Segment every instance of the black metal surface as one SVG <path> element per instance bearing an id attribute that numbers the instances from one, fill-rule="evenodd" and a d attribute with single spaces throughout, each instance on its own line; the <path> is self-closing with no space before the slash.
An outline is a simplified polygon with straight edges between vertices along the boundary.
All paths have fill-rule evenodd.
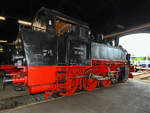
<path id="1" fill-rule="evenodd" d="M 64 37 L 59 37 L 58 40 L 58 46 L 57 44 L 58 48 L 58 65 L 66 65 L 68 61 L 67 56 L 67 39 Z"/>
<path id="2" fill-rule="evenodd" d="M 130 56 L 132 55 L 128 54 L 127 54 L 126 58 L 128 62 L 127 61 L 127 65 L 130 65 Z"/>
<path id="3" fill-rule="evenodd" d="M 121 83 L 122 82 L 126 80 L 128 80 L 129 70 L 130 72 L 129 67 L 120 67 L 120 75 L 118 79 Z"/>
<path id="4" fill-rule="evenodd" d="M 20 33 L 22 33 L 22 37 L 24 49 L 25 54 L 26 58 L 27 65 L 55 65 L 57 62 L 57 38 L 56 36 L 51 34 L 51 35 L 47 33 L 35 31 L 29 30 L 24 30 Z"/>
<path id="5" fill-rule="evenodd" d="M 69 61 L 70 65 L 76 64 L 81 65 L 88 65 L 88 62 L 86 61 L 90 60 L 88 58 L 89 54 L 88 56 L 89 47 L 88 49 L 88 44 L 83 42 L 77 41 L 70 41 L 69 57 Z"/>
<path id="6" fill-rule="evenodd" d="M 13 55 L 15 59 L 13 59 L 14 62 L 18 62 L 14 64 L 21 65 L 22 65 L 23 59 L 25 58 L 26 63 L 23 63 L 30 66 L 35 65 L 85 65 L 89 64 L 88 60 L 90 59 L 89 53 L 90 49 L 90 43 L 88 43 L 88 39 L 84 40 L 86 38 L 82 38 L 82 41 L 80 41 L 79 35 L 75 34 L 71 34 L 63 36 L 59 36 L 55 34 L 45 32 L 41 32 L 30 30 L 23 30 L 19 33 L 16 45 L 16 54 Z M 17 42 L 21 42 L 20 44 Z M 83 36 L 82 34 L 81 37 Z"/>
<path id="7" fill-rule="evenodd" d="M 98 43 L 92 42 L 91 47 L 91 52 L 92 58 L 97 59 L 102 59 L 117 60 L 126 60 L 126 53 L 127 55 L 126 51 L 120 48 L 110 46 Z"/>
<path id="8" fill-rule="evenodd" d="M 78 36 L 75 34 L 70 35 L 70 33 L 68 36 L 64 37 L 60 37 L 58 40 L 58 64 L 61 65 L 89 65 L 90 56 L 89 52 L 90 54 L 90 43 L 88 43 L 88 39 L 83 40 L 84 38 L 83 39 Z"/>
<path id="9" fill-rule="evenodd" d="M 99 59 L 119 60 L 126 60 L 126 58 L 127 52 L 121 48 L 109 46 L 104 44 L 87 41 L 90 39 L 80 38 L 75 34 L 70 34 L 66 36 L 59 36 L 49 33 L 45 32 L 41 32 L 30 30 L 22 30 L 21 32 L 21 36 L 23 44 L 24 51 L 26 59 L 27 65 L 89 65 L 90 63 L 90 58 Z M 91 53 L 91 57 L 90 55 Z"/>

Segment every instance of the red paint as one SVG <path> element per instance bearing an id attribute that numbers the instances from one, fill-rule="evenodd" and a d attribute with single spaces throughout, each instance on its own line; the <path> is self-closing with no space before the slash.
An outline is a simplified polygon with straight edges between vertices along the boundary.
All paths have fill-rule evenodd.
<path id="1" fill-rule="evenodd" d="M 13 65 L 0 65 L 0 69 L 5 70 L 14 69 L 15 66 Z"/>
<path id="2" fill-rule="evenodd" d="M 17 70 L 14 69 L 14 66 L 13 66 L 11 74 L 13 79 L 13 83 L 17 84 L 21 83 L 25 84 L 23 85 L 25 88 L 26 84 L 29 88 L 30 93 L 33 94 L 42 92 L 46 92 L 45 93 L 46 98 L 54 93 L 58 93 L 63 96 L 69 96 L 76 92 L 77 88 L 78 89 L 80 90 L 84 88 L 85 90 L 90 91 L 94 90 L 99 84 L 100 81 L 96 80 L 97 79 L 90 78 L 89 74 L 98 75 L 96 76 L 101 76 L 104 78 L 108 78 L 107 76 L 110 71 L 113 72 L 113 76 L 119 76 L 117 72 L 117 67 L 124 66 L 129 66 L 127 65 L 126 65 L 126 61 L 109 60 L 99 59 L 92 59 L 91 61 L 91 65 L 89 66 L 56 66 L 58 65 L 52 66 L 39 66 L 17 67 Z M 106 87 L 110 86 L 111 82 L 111 80 L 101 80 L 102 83 L 104 87 Z M 130 67 L 130 71 L 134 69 L 133 68 L 131 69 Z M 13 76 L 16 75 L 18 76 Z"/>
<path id="3" fill-rule="evenodd" d="M 56 67 L 58 66 L 28 66 L 28 73 L 27 71 L 28 79 L 28 84 L 29 88 L 31 86 L 38 85 L 51 84 L 55 83 L 56 77 Z"/>
<path id="4" fill-rule="evenodd" d="M 135 72 L 135 66 L 134 65 L 130 65 L 130 72 Z"/>
<path id="5" fill-rule="evenodd" d="M 20 77 L 13 77 L 13 82 L 14 84 L 17 83 L 15 84 L 20 83 L 26 83 L 26 77 L 24 76 Z"/>
<path id="6" fill-rule="evenodd" d="M 93 90 L 97 87 L 98 81 L 92 78 L 89 78 L 89 80 L 86 76 L 84 79 L 83 77 L 83 88 L 88 91 L 92 91 Z"/>
<path id="7" fill-rule="evenodd" d="M 102 80 L 101 82 L 104 87 L 109 87 L 111 84 L 111 80 Z"/>
<path id="8" fill-rule="evenodd" d="M 32 86 L 29 88 L 30 94 L 33 94 L 42 92 L 51 91 L 52 88 L 53 90 L 53 85 L 47 84 L 44 85 Z"/>
<path id="9" fill-rule="evenodd" d="M 133 78 L 132 72 L 131 74 L 130 72 L 128 78 Z"/>

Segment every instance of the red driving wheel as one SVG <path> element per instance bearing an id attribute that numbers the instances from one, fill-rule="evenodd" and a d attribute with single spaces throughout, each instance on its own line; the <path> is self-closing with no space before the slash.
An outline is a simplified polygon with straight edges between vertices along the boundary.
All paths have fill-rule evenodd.
<path id="1" fill-rule="evenodd" d="M 78 83 L 76 78 L 68 78 L 66 79 L 65 88 L 65 92 L 61 93 L 60 94 L 60 95 L 65 96 L 71 96 L 74 92 L 75 94 L 75 90 L 76 91 L 78 87 Z"/>
<path id="2" fill-rule="evenodd" d="M 101 80 L 102 85 L 105 87 L 109 87 L 111 84 L 111 80 Z"/>
<path id="3" fill-rule="evenodd" d="M 92 78 L 88 78 L 87 77 L 83 78 L 83 88 L 88 91 L 92 91 L 93 90 L 97 87 L 98 81 Z"/>

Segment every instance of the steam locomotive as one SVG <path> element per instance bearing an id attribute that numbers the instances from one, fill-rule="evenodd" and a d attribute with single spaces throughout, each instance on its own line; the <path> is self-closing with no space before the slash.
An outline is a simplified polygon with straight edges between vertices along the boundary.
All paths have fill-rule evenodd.
<path id="1" fill-rule="evenodd" d="M 47 99 L 49 95 L 58 94 L 64 96 L 69 96 L 73 94 L 78 90 L 83 90 L 91 91 L 100 85 L 100 83 L 105 87 L 110 86 L 112 82 L 124 82 L 128 79 L 129 75 L 132 77 L 131 70 L 129 62 L 129 55 L 126 50 L 118 46 L 111 46 L 107 44 L 102 43 L 99 41 L 94 41 L 91 37 L 91 32 L 87 23 L 82 22 L 78 20 L 65 15 L 59 12 L 45 8 L 41 8 L 35 15 L 33 19 L 32 26 L 29 28 L 24 27 L 20 29 L 16 40 L 14 43 L 15 47 L 14 51 L 12 55 L 12 60 L 14 65 L 12 65 L 6 69 L 4 67 L 5 73 L 3 80 L 3 85 L 10 83 L 14 84 L 17 90 L 23 90 L 28 87 L 30 94 L 44 92 Z"/>

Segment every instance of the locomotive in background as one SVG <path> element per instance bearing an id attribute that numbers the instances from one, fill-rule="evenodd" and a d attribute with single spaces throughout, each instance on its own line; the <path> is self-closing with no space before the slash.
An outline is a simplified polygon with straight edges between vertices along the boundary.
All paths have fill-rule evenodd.
<path id="1" fill-rule="evenodd" d="M 58 94 L 64 96 L 69 96 L 73 94 L 77 90 L 83 90 L 91 91 L 97 87 L 101 82 L 104 87 L 110 86 L 112 82 L 125 82 L 129 76 L 132 77 L 130 65 L 129 60 L 130 60 L 129 55 L 126 50 L 117 46 L 112 46 L 102 43 L 102 40 L 93 40 L 91 37 L 91 32 L 89 28 L 88 24 L 75 19 L 65 15 L 59 12 L 45 8 L 41 8 L 34 16 L 31 28 L 22 28 L 19 32 L 16 40 L 14 44 L 15 48 L 12 56 L 12 60 L 14 65 L 9 69 L 5 69 L 5 75 L 3 79 L 3 85 L 10 83 L 10 82 L 14 84 L 17 90 L 23 90 L 28 87 L 30 94 L 45 92 L 46 99 L 50 95 L 54 94 Z"/>

